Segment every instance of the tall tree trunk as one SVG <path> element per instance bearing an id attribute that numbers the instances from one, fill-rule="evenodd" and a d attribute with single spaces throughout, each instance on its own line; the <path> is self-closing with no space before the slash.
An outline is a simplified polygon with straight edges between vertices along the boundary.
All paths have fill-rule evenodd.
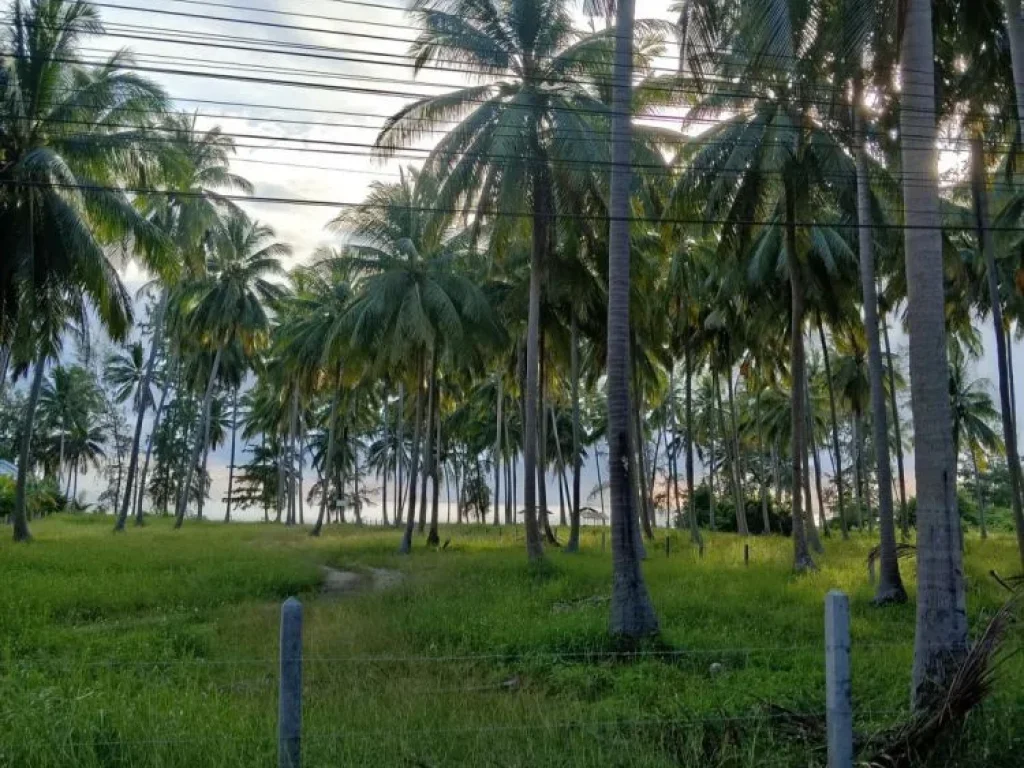
<path id="1" fill-rule="evenodd" d="M 565 481 L 565 465 L 560 443 L 560 437 L 558 431 L 557 420 L 553 406 L 549 405 L 548 409 L 556 451 L 556 457 L 558 473 L 558 480 L 560 500 L 560 524 L 563 528 L 567 525 L 567 521 L 565 511 L 565 503 L 570 500 L 570 495 L 568 485 Z"/>
<path id="2" fill-rule="evenodd" d="M 180 528 L 183 523 L 187 507 L 194 472 L 204 447 L 207 425 L 209 421 L 211 405 L 222 356 L 223 348 L 219 346 L 215 354 L 202 404 L 201 421 L 196 430 L 195 441 L 189 462 L 185 469 L 184 476 L 185 482 L 179 495 L 176 513 L 175 529 Z"/>
<path id="3" fill-rule="evenodd" d="M 687 514 L 690 531 L 691 541 L 699 546 L 702 542 L 695 500 L 694 443 L 693 437 L 695 428 L 693 416 L 693 404 L 692 400 L 693 384 L 693 362 L 692 341 L 687 339 L 684 355 L 685 359 L 685 409 L 686 431 L 686 451 L 685 466 L 687 489 Z"/>
<path id="4" fill-rule="evenodd" d="M 865 504 L 863 494 L 864 485 L 862 477 L 862 469 L 863 465 L 862 458 L 863 441 L 862 436 L 862 419 L 860 413 L 855 411 L 852 418 L 854 462 L 855 475 L 854 480 L 854 485 L 856 512 L 858 529 L 863 532 L 864 524 L 864 514 Z"/>
<path id="5" fill-rule="evenodd" d="M 817 327 L 822 353 L 829 400 L 831 426 L 832 448 L 834 464 L 834 479 L 837 491 L 838 514 L 842 536 L 845 541 L 849 538 L 849 527 L 846 514 L 843 481 L 842 461 L 840 448 L 838 422 L 835 394 L 830 364 L 830 358 L 823 325 L 819 314 L 816 318 Z"/>
<path id="6" fill-rule="evenodd" d="M 681 527 L 683 523 L 683 515 L 681 501 L 681 493 L 679 488 L 678 457 L 678 433 L 676 425 L 675 376 L 676 362 L 673 358 L 669 365 L 669 384 L 666 402 L 669 412 L 669 435 L 666 439 L 666 455 L 669 462 L 669 479 L 672 485 L 671 491 L 666 494 L 666 506 L 667 512 L 666 527 L 671 528 L 670 516 L 673 508 L 677 519 L 677 524 Z"/>
<path id="7" fill-rule="evenodd" d="M 1007 17 L 1007 34 L 1011 56 L 1011 63 L 1016 99 L 1016 104 L 1018 116 L 1018 141 L 1024 141 L 1024 36 L 1024 29 L 1022 25 L 1020 0 L 1003 0 Z"/>
<path id="8" fill-rule="evenodd" d="M 1016 531 L 1019 556 L 1024 565 L 1024 514 L 1021 501 L 1022 481 L 1013 419 L 1007 337 L 1003 332 L 1004 324 L 998 270 L 995 259 L 995 248 L 989 224 L 988 201 L 985 179 L 984 150 L 981 137 L 975 134 L 971 141 L 971 180 L 977 229 L 986 268 L 988 290 L 996 342 L 1001 421 L 1011 489 L 1011 505 Z"/>
<path id="9" fill-rule="evenodd" d="M 736 506 L 738 533 L 743 536 L 749 535 L 746 513 L 745 496 L 743 485 L 742 468 L 740 456 L 740 447 L 738 434 L 737 417 L 734 396 L 734 389 L 731 366 L 727 376 L 727 390 L 730 414 L 732 451 L 733 455 L 733 470 L 736 498 Z"/>
<path id="10" fill-rule="evenodd" d="M 171 375 L 167 374 L 164 380 L 160 399 L 155 410 L 152 427 L 147 439 L 147 446 L 138 485 L 138 490 L 136 494 L 135 525 L 140 527 L 144 522 L 143 504 L 146 491 L 146 483 L 152 450 L 156 436 L 160 426 L 166 400 L 170 386 Z"/>
<path id="11" fill-rule="evenodd" d="M 139 385 L 140 393 L 136 417 L 136 422 L 126 478 L 126 489 L 114 527 L 114 531 L 123 531 L 128 517 L 133 488 L 135 484 L 141 438 L 145 414 L 150 404 L 150 393 L 155 363 L 164 340 L 163 323 L 169 291 L 164 287 L 156 311 L 150 349 L 142 381 Z"/>
<path id="12" fill-rule="evenodd" d="M 493 526 L 499 526 L 499 510 L 501 463 L 501 441 L 503 398 L 503 383 L 500 374 L 496 376 L 496 425 L 493 458 L 494 479 L 493 510 Z"/>
<path id="13" fill-rule="evenodd" d="M 879 332 L 878 304 L 876 292 L 875 260 L 871 214 L 871 204 L 865 131 L 860 105 L 860 83 L 859 78 L 854 88 L 854 105 L 855 165 L 857 180 L 858 250 L 870 387 L 870 394 L 876 474 L 879 494 L 880 570 L 874 601 L 876 605 L 907 602 L 907 595 L 902 583 L 897 556 L 892 489 L 891 464 L 888 442 L 888 426 L 883 378 L 883 363 Z"/>
<path id="14" fill-rule="evenodd" d="M 384 459 L 382 473 L 382 483 L 381 488 L 382 498 L 381 503 L 382 519 L 381 524 L 385 527 L 389 526 L 388 513 L 388 493 L 389 465 L 387 457 L 387 445 L 390 441 L 389 432 L 388 407 L 387 395 L 385 395 L 383 406 L 383 424 L 382 437 L 385 442 L 384 447 Z"/>
<path id="15" fill-rule="evenodd" d="M 808 550 L 804 519 L 802 496 L 803 454 L 805 423 L 805 370 L 803 334 L 804 299 L 801 268 L 798 260 L 795 209 L 795 193 L 793 180 L 788 176 L 784 179 L 785 191 L 785 249 L 791 289 L 791 360 L 790 373 L 792 381 L 791 427 L 792 437 L 791 451 L 793 476 L 792 481 L 792 535 L 794 547 L 794 569 L 798 572 L 816 568 Z"/>
<path id="16" fill-rule="evenodd" d="M 930 449 L 915 453 L 918 543 L 917 557 L 918 569 L 917 616 L 912 692 L 914 706 L 920 707 L 944 691 L 967 647 L 967 628 L 959 516 L 957 512 L 955 458 L 952 445 L 945 325 L 941 219 L 939 208 L 932 5 L 928 0 L 908 0 L 902 45 L 903 99 L 900 112 L 904 209 L 912 218 L 904 231 L 908 308 L 911 397 L 916 444 Z"/>
<path id="17" fill-rule="evenodd" d="M 1007 320 L 1005 332 L 1006 338 L 1007 362 L 1011 408 L 1011 421 L 1014 431 L 1016 431 L 1017 419 L 1016 392 L 1014 377 L 1013 348 L 1012 326 L 1012 321 Z"/>
<path id="18" fill-rule="evenodd" d="M 612 141 L 612 159 L 609 206 L 610 220 L 609 242 L 607 388 L 611 487 L 612 491 L 612 540 L 613 582 L 609 631 L 614 635 L 635 639 L 658 632 L 658 623 L 642 573 L 638 553 L 641 545 L 632 499 L 628 457 L 631 449 L 629 438 L 630 399 L 629 392 L 630 326 L 629 321 L 630 263 L 629 199 L 631 184 L 631 116 L 634 1 L 619 0 L 616 11 L 616 35 L 614 59 L 611 127 Z"/>
<path id="19" fill-rule="evenodd" d="M 580 410 L 579 379 L 579 334 L 576 313 L 572 312 L 570 334 L 570 382 L 572 405 L 572 486 L 570 521 L 570 537 L 565 551 L 572 553 L 579 552 L 580 524 L 581 469 Z"/>
<path id="20" fill-rule="evenodd" d="M 815 526 L 811 490 L 809 453 L 806 436 L 808 429 L 805 422 L 805 442 L 802 448 L 801 453 L 804 499 L 804 525 L 809 545 L 818 554 L 824 554 L 824 548 Z"/>
<path id="21" fill-rule="evenodd" d="M 513 464 L 516 460 L 516 453 L 509 438 L 508 423 L 507 416 L 503 424 L 504 440 L 506 448 L 505 467 L 505 490 L 506 510 L 505 525 L 514 525 L 516 520 L 514 494 L 515 490 L 513 476 Z"/>
<path id="22" fill-rule="evenodd" d="M 887 368 L 888 374 L 890 407 L 896 445 L 897 467 L 899 483 L 900 505 L 900 518 L 901 536 L 905 541 L 909 536 L 909 517 L 907 503 L 904 460 L 902 440 L 902 429 L 896 396 L 896 386 L 893 356 L 891 350 L 887 323 L 883 314 L 882 321 L 882 328 L 885 353 L 888 363 Z"/>
<path id="23" fill-rule="evenodd" d="M 815 488 L 821 529 L 825 537 L 830 537 L 831 533 L 825 512 L 821 467 L 813 425 L 813 420 L 809 418 L 808 429 L 808 435 L 809 449 L 813 465 L 815 477 Z"/>
<path id="24" fill-rule="evenodd" d="M 404 507 L 404 491 L 403 472 L 405 455 L 404 450 L 404 423 L 405 401 L 404 382 L 400 381 L 398 393 L 397 418 L 396 474 L 395 505 L 393 518 L 396 526 L 401 526 Z"/>
<path id="25" fill-rule="evenodd" d="M 22 420 L 18 472 L 16 481 L 15 502 L 12 518 L 13 528 L 13 538 L 16 543 L 32 539 L 28 526 L 27 505 L 27 484 L 30 471 L 31 449 L 34 427 L 34 418 L 42 386 L 46 364 L 46 356 L 42 354 L 36 363 L 29 395 Z"/>
<path id="26" fill-rule="evenodd" d="M 420 506 L 418 524 L 418 532 L 423 533 L 426 529 L 428 481 L 433 477 L 434 449 L 434 427 L 435 411 L 438 406 L 437 382 L 438 350 L 436 346 L 432 351 L 428 383 L 428 389 L 427 410 L 424 422 L 425 435 L 422 464 L 422 483 L 420 491 Z"/>
<path id="27" fill-rule="evenodd" d="M 424 353 L 420 351 L 416 374 L 413 442 L 410 457 L 409 479 L 410 485 L 408 495 L 409 505 L 403 536 L 398 553 L 408 555 L 411 551 L 413 531 L 415 524 L 417 480 L 419 472 L 420 447 L 423 417 L 423 387 L 424 365 L 423 361 Z"/>
<path id="28" fill-rule="evenodd" d="M 541 298 L 545 253 L 548 243 L 549 218 L 547 201 L 549 190 L 546 170 L 539 165 L 533 175 L 533 191 L 532 244 L 529 287 L 525 386 L 523 394 L 524 404 L 523 435 L 524 489 L 524 517 L 527 555 L 530 561 L 537 561 L 543 557 L 543 547 L 537 514 L 546 515 L 544 509 L 538 513 L 537 500 L 538 448 L 539 438 L 538 434 L 543 412 L 538 413 L 539 391 L 540 327 Z"/>
<path id="29" fill-rule="evenodd" d="M 545 335 L 542 328 L 540 336 L 538 396 L 537 411 L 539 422 L 537 432 L 538 439 L 537 468 L 537 494 L 543 533 L 546 541 L 553 546 L 559 546 L 550 524 L 550 513 L 548 508 L 546 476 L 547 472 L 547 423 L 544 417 L 546 410 L 545 383 Z"/>
<path id="30" fill-rule="evenodd" d="M 0 345 L 0 400 L 2 400 L 5 392 L 7 383 L 10 363 L 12 355 L 10 344 Z"/>
<path id="31" fill-rule="evenodd" d="M 762 514 L 763 533 L 766 535 L 771 533 L 769 509 L 768 472 L 765 463 L 765 445 L 761 411 L 763 388 L 759 387 L 755 400 L 755 417 L 757 436 L 757 449 L 759 458 L 760 474 L 759 482 L 760 488 L 760 499 Z"/>
<path id="32" fill-rule="evenodd" d="M 292 390 L 287 443 L 287 457 L 285 482 L 287 497 L 287 525 L 294 525 L 296 521 L 295 488 L 296 472 L 296 453 L 295 449 L 297 432 L 298 410 L 298 389 L 296 385 Z"/>
<path id="33" fill-rule="evenodd" d="M 635 466 L 631 470 L 634 474 L 636 486 L 636 491 L 640 508 L 639 518 L 643 528 L 643 534 L 649 540 L 653 539 L 653 528 L 651 523 L 650 504 L 650 495 L 647 488 L 644 446 L 646 442 L 643 431 L 641 396 L 634 377 L 634 404 L 633 412 L 634 416 L 633 435 Z"/>
<path id="34" fill-rule="evenodd" d="M 711 531 L 716 531 L 716 523 L 715 514 L 716 510 L 715 493 L 715 424 L 717 416 L 715 412 L 716 399 L 713 395 L 707 406 L 712 411 L 708 414 L 709 438 L 708 469 L 709 493 L 709 527 Z M 717 380 L 712 370 L 712 388 L 717 391 Z"/>
<path id="35" fill-rule="evenodd" d="M 440 464 L 441 448 L 440 411 L 440 383 L 436 378 L 435 372 L 433 414 L 432 428 L 434 432 L 434 442 L 433 449 L 430 459 L 430 475 L 432 483 L 431 509 L 430 526 L 427 539 L 428 545 L 437 546 L 440 542 L 439 538 L 438 523 L 439 489 L 440 485 L 438 472 Z"/>
<path id="36" fill-rule="evenodd" d="M 229 475 L 226 506 L 225 522 L 231 522 L 231 514 L 233 487 L 237 427 L 238 413 L 238 387 L 236 386 L 233 391 L 232 402 L 232 425 L 230 454 L 229 465 Z"/>
<path id="37" fill-rule="evenodd" d="M 315 537 L 320 535 L 331 496 L 330 478 L 334 476 L 333 468 L 334 464 L 337 420 L 336 414 L 340 398 L 341 387 L 340 383 L 342 370 L 339 364 L 337 375 L 337 381 L 332 397 L 328 423 L 328 441 L 323 474 L 320 505 L 318 516 L 310 535 Z"/>

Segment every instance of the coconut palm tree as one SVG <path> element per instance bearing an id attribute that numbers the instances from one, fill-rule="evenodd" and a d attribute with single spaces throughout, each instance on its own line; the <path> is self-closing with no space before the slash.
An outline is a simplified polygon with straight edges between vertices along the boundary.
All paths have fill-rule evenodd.
<path id="1" fill-rule="evenodd" d="M 150 348 L 143 375 L 142 390 L 148 392 L 152 385 L 156 363 L 167 340 L 164 330 L 173 299 L 172 292 L 186 276 L 194 276 L 203 270 L 203 245 L 222 217 L 239 214 L 236 204 L 222 195 L 222 191 L 252 192 L 251 183 L 230 171 L 229 160 L 234 151 L 234 142 L 217 127 L 202 132 L 198 129 L 195 115 L 170 115 L 160 124 L 168 152 L 161 172 L 167 187 L 157 195 L 142 195 L 141 204 L 151 220 L 169 239 L 176 258 L 158 271 L 154 286 L 159 288 L 160 294 L 153 312 Z M 126 493 L 115 523 L 115 530 L 123 530 L 129 510 L 128 506 L 136 474 L 143 425 L 147 406 L 153 402 L 150 398 L 137 402 L 135 427 L 126 478 Z M 142 476 L 139 487 L 145 484 Z M 141 506 L 137 521 L 141 520 Z"/>
<path id="2" fill-rule="evenodd" d="M 273 229 L 236 214 L 229 218 L 210 243 L 205 276 L 189 286 L 185 317 L 198 345 L 212 355 L 200 415 L 190 459 L 185 469 L 185 481 L 177 502 L 175 527 L 180 527 L 184 519 L 194 472 L 204 450 L 212 400 L 223 355 L 230 345 L 239 344 L 246 354 L 251 355 L 267 344 L 269 328 L 269 308 L 284 296 L 284 287 L 268 278 L 284 275 L 279 259 L 291 255 L 291 247 L 276 241 Z"/>
<path id="3" fill-rule="evenodd" d="M 507 4 L 491 0 L 417 0 L 411 10 L 425 29 L 412 47 L 416 71 L 436 60 L 485 77 L 489 81 L 413 102 L 388 120 L 376 143 L 385 154 L 407 146 L 445 121 L 459 121 L 432 152 L 427 165 L 443 182 L 431 206 L 444 210 L 459 207 L 475 211 L 478 225 L 493 220 L 492 246 L 501 249 L 524 217 L 532 221 L 524 412 L 525 523 L 528 557 L 538 559 L 543 553 L 537 517 L 537 445 L 543 414 L 539 412 L 539 377 L 541 296 L 560 194 L 587 187 L 592 181 L 587 161 L 607 164 L 607 142 L 601 140 L 602 131 L 586 114 L 607 115 L 607 106 L 587 84 L 588 76 L 596 69 L 607 82 L 606 63 L 611 59 L 613 34 L 604 33 L 582 38 L 574 29 L 568 0 L 513 0 Z"/>
<path id="4" fill-rule="evenodd" d="M 410 377 L 417 399 L 409 496 L 410 506 L 400 552 L 410 552 L 415 513 L 420 440 L 423 436 L 423 493 L 428 476 L 437 478 L 434 443 L 437 370 L 443 357 L 450 361 L 469 354 L 484 340 L 501 336 L 490 305 L 481 291 L 458 267 L 470 250 L 471 234 L 449 228 L 450 215 L 430 216 L 430 210 L 438 194 L 438 180 L 428 171 L 409 171 L 395 184 L 375 183 L 365 203 L 340 215 L 329 226 L 348 235 L 344 265 L 355 274 L 361 275 L 354 298 L 343 320 L 351 328 L 350 342 L 376 370 L 400 370 Z M 422 407 L 424 379 L 428 382 L 426 414 Z M 420 496 L 421 522 L 425 523 L 424 496 Z M 430 541 L 437 539 L 436 522 L 431 527 Z"/>

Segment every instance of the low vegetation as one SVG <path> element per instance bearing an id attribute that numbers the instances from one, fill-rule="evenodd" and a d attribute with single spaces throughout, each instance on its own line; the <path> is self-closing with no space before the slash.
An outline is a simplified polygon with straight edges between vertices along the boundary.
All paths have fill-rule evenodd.
<path id="1" fill-rule="evenodd" d="M 447 549 L 416 549 L 411 559 L 394 555 L 397 531 L 331 525 L 318 540 L 295 528 L 206 524 L 173 531 L 169 520 L 158 520 L 111 546 L 109 517 L 61 514 L 36 523 L 36 541 L 28 547 L 0 542 L 6 589 L 0 595 L 0 764 L 15 766 L 131 766 L 270 765 L 275 755 L 277 622 L 281 598 L 297 593 L 306 606 L 304 755 L 308 766 L 346 765 L 641 766 L 785 766 L 822 764 L 825 756 L 800 740 L 774 707 L 815 716 L 823 711 L 822 597 L 835 586 L 852 594 L 854 693 L 858 731 L 868 736 L 899 720 L 908 708 L 914 621 L 912 604 L 874 610 L 864 561 L 874 537 L 832 538 L 818 572 L 794 577 L 787 538 L 750 538 L 751 564 L 743 566 L 743 539 L 729 534 L 707 535 L 703 559 L 687 543 L 685 532 L 672 532 L 671 555 L 652 547 L 644 570 L 663 625 L 662 639 L 626 665 L 607 635 L 610 568 L 599 528 L 583 529 L 580 557 L 552 556 L 535 570 L 522 567 L 522 528 L 441 528 Z M 1002 669 L 995 695 L 968 723 L 967 734 L 937 757 L 936 765 L 1015 766 L 1020 753 L 1019 710 L 1024 704 L 1024 663 L 1017 657 Z M 1013 537 L 993 534 L 986 542 L 970 535 L 965 548 L 971 625 L 981 627 L 1004 597 L 988 570 L 1012 572 L 1017 557 Z M 379 566 L 404 571 L 404 581 L 388 591 L 318 594 L 323 565 L 358 571 Z M 913 600 L 914 564 L 903 566 Z"/>

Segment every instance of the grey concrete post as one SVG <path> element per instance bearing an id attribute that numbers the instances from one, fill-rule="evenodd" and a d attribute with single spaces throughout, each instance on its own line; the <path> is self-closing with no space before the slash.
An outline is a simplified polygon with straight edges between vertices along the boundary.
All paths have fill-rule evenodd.
<path id="1" fill-rule="evenodd" d="M 833 590 L 826 595 L 825 616 L 826 711 L 828 768 L 853 768 L 853 723 L 850 654 L 851 647 L 849 598 L 844 592 Z"/>
<path id="2" fill-rule="evenodd" d="M 280 638 L 280 678 L 278 732 L 278 768 L 301 768 L 302 660 L 302 627 L 303 617 L 302 604 L 293 597 L 283 603 L 281 613 Z"/>

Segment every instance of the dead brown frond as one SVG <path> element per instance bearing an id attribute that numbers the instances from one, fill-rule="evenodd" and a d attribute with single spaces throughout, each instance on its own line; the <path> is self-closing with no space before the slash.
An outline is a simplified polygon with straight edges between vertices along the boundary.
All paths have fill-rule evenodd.
<path id="1" fill-rule="evenodd" d="M 865 744 L 871 754 L 866 764 L 872 768 L 905 768 L 918 764 L 942 742 L 943 738 L 957 731 L 974 708 L 983 702 L 990 693 L 998 670 L 1009 656 L 1005 642 L 1008 630 L 1016 621 L 1024 592 L 1018 592 L 1005 603 L 995 615 L 959 665 L 946 691 L 929 705 L 910 716 L 908 720 L 885 731 L 868 740 Z"/>

